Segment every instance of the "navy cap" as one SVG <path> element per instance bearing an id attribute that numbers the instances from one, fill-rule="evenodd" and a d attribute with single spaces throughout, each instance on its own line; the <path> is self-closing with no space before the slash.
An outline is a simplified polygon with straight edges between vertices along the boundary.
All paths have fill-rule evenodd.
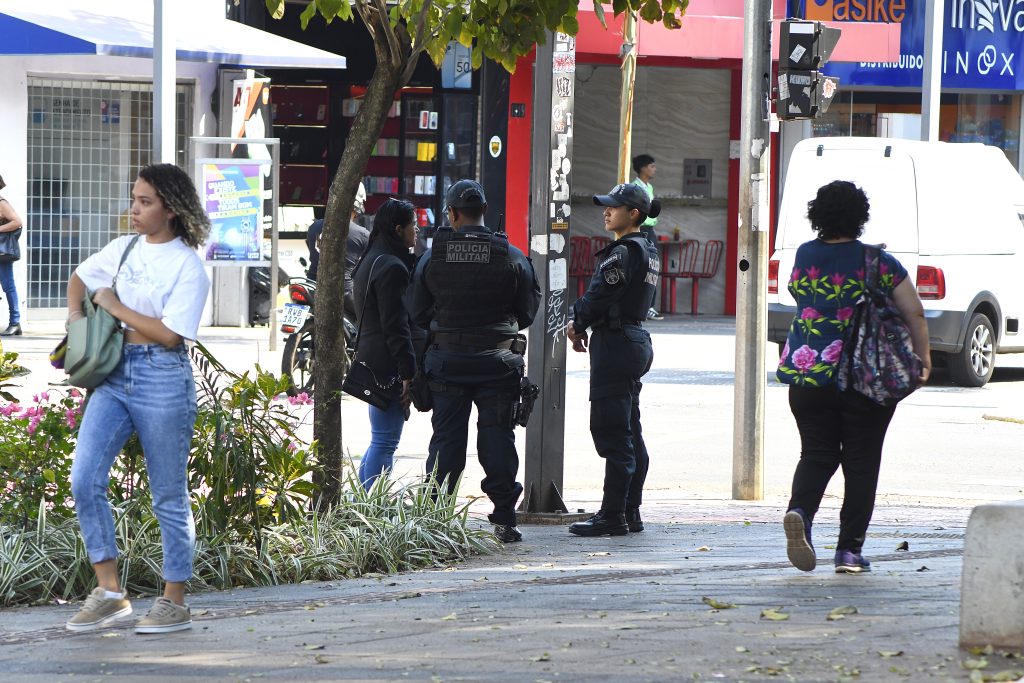
<path id="1" fill-rule="evenodd" d="M 638 185 L 629 183 L 616 185 L 607 195 L 594 195 L 593 200 L 596 205 L 612 207 L 626 206 L 637 209 L 647 215 L 651 215 L 652 204 L 651 199 L 646 190 Z"/>
<path id="2" fill-rule="evenodd" d="M 487 203 L 483 189 L 480 184 L 472 180 L 464 179 L 456 182 L 451 185 L 447 191 L 445 197 L 445 207 L 450 208 L 466 208 L 481 207 Z"/>

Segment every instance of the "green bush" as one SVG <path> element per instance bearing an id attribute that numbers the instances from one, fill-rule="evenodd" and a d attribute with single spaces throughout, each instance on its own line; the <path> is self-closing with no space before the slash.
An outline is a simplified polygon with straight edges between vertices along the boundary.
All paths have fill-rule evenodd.
<path id="1" fill-rule="evenodd" d="M 287 381 L 256 368 L 254 375 L 231 373 L 198 343 L 192 352 L 197 382 L 198 410 L 188 469 L 197 534 L 195 573 L 189 589 L 271 585 L 308 580 L 331 580 L 373 572 L 391 572 L 434 565 L 493 550 L 497 543 L 490 531 L 469 528 L 467 506 L 457 506 L 454 495 L 435 496 L 429 483 L 401 484 L 380 477 L 367 493 L 349 466 L 343 504 L 326 511 L 313 511 L 312 448 L 298 439 L 298 423 L 282 399 Z M 0 540 L 0 606 L 84 597 L 96 583 L 74 514 L 68 477 L 84 398 L 74 389 L 37 395 L 29 407 L 13 402 L 0 407 Z M 132 436 L 112 469 L 110 496 L 114 508 L 123 584 L 133 593 L 155 593 L 161 589 L 162 550 L 158 525 L 152 512 L 140 442 Z"/>

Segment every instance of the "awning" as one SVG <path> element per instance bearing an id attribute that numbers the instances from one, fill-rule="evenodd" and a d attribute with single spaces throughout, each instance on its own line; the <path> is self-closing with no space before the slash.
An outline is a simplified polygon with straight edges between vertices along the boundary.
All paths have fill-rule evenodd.
<path id="1" fill-rule="evenodd" d="M 153 4 L 144 0 L 96 0 L 86 5 L 78 0 L 0 0 L 0 55 L 96 55 L 153 58 Z M 177 17 L 176 50 L 178 60 L 258 67 L 346 68 L 346 58 L 290 40 L 205 12 L 197 14 L 193 6 L 185 2 L 174 2 L 173 7 Z"/>

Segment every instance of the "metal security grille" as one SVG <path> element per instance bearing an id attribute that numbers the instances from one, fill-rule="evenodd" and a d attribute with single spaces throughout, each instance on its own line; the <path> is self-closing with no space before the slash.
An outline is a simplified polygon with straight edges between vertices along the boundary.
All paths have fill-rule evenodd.
<path id="1" fill-rule="evenodd" d="M 150 163 L 152 132 L 152 84 L 94 80 L 58 80 L 30 78 L 28 84 L 28 202 L 26 232 L 28 251 L 28 306 L 32 308 L 63 308 L 66 304 L 66 283 L 76 265 L 117 236 L 130 231 L 130 194 L 138 169 Z M 176 96 L 176 162 L 184 167 L 187 137 L 192 129 L 193 86 L 179 83 Z"/>

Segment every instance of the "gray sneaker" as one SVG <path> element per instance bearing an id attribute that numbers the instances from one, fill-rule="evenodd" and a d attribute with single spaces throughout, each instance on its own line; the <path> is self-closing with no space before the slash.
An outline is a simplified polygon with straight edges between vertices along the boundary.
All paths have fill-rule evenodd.
<path id="1" fill-rule="evenodd" d="M 164 633 L 190 629 L 192 625 L 191 613 L 189 607 L 178 605 L 165 597 L 158 597 L 147 615 L 137 622 L 135 626 L 135 633 L 145 634 Z"/>
<path id="2" fill-rule="evenodd" d="M 66 629 L 74 631 L 86 631 L 102 628 L 133 613 L 130 601 L 125 598 L 106 598 L 106 589 L 97 586 L 87 597 L 85 603 L 76 615 L 66 622 Z"/>

